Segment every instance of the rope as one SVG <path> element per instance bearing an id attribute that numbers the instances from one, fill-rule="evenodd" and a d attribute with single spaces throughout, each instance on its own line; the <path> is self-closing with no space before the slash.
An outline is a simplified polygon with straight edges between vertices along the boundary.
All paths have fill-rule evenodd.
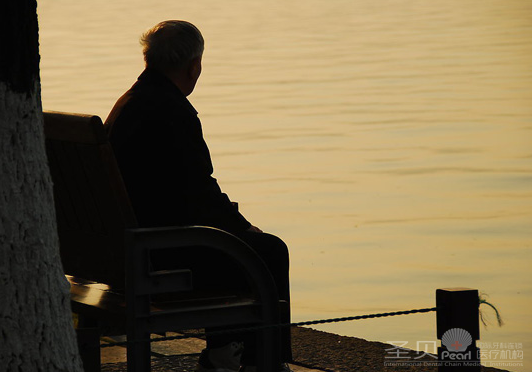
<path id="1" fill-rule="evenodd" d="M 250 327 L 222 330 L 209 332 L 209 335 L 220 335 L 247 332 L 258 331 L 273 328 L 278 328 L 296 326 L 303 326 L 359 320 L 404 315 L 419 313 L 426 313 L 436 311 L 436 306 L 431 308 L 426 308 L 392 312 L 371 314 L 347 317 L 335 318 L 307 321 L 292 323 L 284 323 L 269 325 L 262 325 Z M 101 348 L 117 346 L 124 346 L 131 343 L 146 342 L 159 342 L 198 337 L 205 336 L 207 333 L 193 333 L 195 334 L 173 336 L 163 337 L 146 340 L 135 340 L 109 343 L 100 345 Z"/>
<path id="2" fill-rule="evenodd" d="M 489 296 L 485 293 L 481 293 L 479 297 L 479 307 L 484 304 L 485 304 L 493 309 L 496 315 L 497 322 L 499 327 L 503 326 L 504 322 L 497 308 L 485 299 Z M 486 322 L 484 313 L 480 309 L 479 311 L 480 319 L 484 326 L 487 327 L 487 322 Z"/>

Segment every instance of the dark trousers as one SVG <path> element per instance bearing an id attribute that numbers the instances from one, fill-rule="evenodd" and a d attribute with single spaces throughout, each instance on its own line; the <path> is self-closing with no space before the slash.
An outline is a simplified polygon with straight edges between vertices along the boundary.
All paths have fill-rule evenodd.
<path id="1" fill-rule="evenodd" d="M 194 287 L 200 290 L 213 291 L 223 291 L 227 289 L 249 292 L 250 288 L 242 272 L 234 262 L 229 261 L 225 255 L 198 246 L 185 255 L 181 253 L 177 254 L 173 250 L 158 252 L 157 256 L 152 257 L 153 266 L 158 269 L 192 269 Z M 277 288 L 279 299 L 289 303 L 285 310 L 279 314 L 281 323 L 290 323 L 289 255 L 288 249 L 285 243 L 276 236 L 265 233 L 258 233 L 243 231 L 234 234 L 255 250 L 265 263 L 271 273 Z M 207 329 L 207 348 L 218 348 L 234 341 L 243 341 L 245 350 L 242 359 L 243 365 L 255 365 L 256 338 L 254 333 L 232 333 L 225 335 L 209 335 L 209 331 L 219 331 L 219 329 Z M 281 332 L 281 361 L 288 362 L 292 360 L 290 327 L 282 327 Z"/>
<path id="2" fill-rule="evenodd" d="M 272 234 L 249 232 L 245 231 L 234 234 L 255 250 L 265 263 L 271 273 L 277 288 L 279 299 L 286 301 L 288 305 L 285 310 L 280 315 L 280 319 L 281 323 L 290 323 L 290 305 L 289 268 L 289 255 L 287 246 L 282 240 Z M 232 334 L 220 336 L 209 336 L 209 330 L 207 330 L 207 347 L 212 348 L 219 347 L 233 341 L 244 341 L 244 353 L 242 359 L 243 365 L 255 365 L 256 336 L 252 333 L 238 334 Z M 291 341 L 290 327 L 283 327 L 281 330 L 281 357 L 283 362 L 288 362 L 292 360 Z"/>

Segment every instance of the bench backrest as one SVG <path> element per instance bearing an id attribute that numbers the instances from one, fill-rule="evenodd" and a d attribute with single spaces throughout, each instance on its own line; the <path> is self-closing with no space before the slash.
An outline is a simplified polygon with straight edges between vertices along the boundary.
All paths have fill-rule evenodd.
<path id="1" fill-rule="evenodd" d="M 47 154 L 53 182 L 61 256 L 65 273 L 108 284 L 115 287 L 123 288 L 125 275 L 124 258 L 124 229 L 137 227 L 136 219 L 110 145 L 101 120 L 98 116 L 61 113 L 57 112 L 44 112 L 44 120 Z"/>

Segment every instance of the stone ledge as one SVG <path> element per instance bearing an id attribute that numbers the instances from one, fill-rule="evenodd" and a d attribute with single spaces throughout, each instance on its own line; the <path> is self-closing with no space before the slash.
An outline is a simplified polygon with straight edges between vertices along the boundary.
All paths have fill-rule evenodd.
<path id="1" fill-rule="evenodd" d="M 386 349 L 393 348 L 393 345 L 380 342 L 375 342 L 353 337 L 341 336 L 334 334 L 302 327 L 294 327 L 292 331 L 292 341 L 294 356 L 293 372 L 371 372 L 378 371 L 389 372 L 396 371 L 419 372 L 437 372 L 437 367 L 420 365 L 414 366 L 385 366 L 386 356 L 390 356 Z M 204 340 L 197 338 L 178 340 L 152 344 L 152 350 L 154 354 L 152 358 L 152 372 L 159 372 L 175 370 L 186 372 L 193 372 L 195 367 L 198 356 L 190 354 L 197 354 L 203 349 L 205 344 Z M 102 372 L 126 372 L 125 356 L 126 352 L 124 347 L 102 348 Z M 502 372 L 503 370 L 487 367 L 482 367 L 482 372 Z M 407 354 L 410 359 L 418 358 L 419 354 L 412 350 Z M 432 357 L 426 356 L 418 360 L 435 361 Z M 189 354 L 183 356 L 175 354 Z"/>

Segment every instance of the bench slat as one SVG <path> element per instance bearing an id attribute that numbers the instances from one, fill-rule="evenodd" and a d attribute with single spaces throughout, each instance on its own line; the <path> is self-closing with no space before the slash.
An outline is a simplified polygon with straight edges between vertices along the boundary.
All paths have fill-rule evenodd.
<path id="1" fill-rule="evenodd" d="M 107 142 L 107 136 L 101 124 L 101 120 L 99 117 L 92 115 L 76 114 L 72 113 L 66 114 L 62 112 L 50 111 L 46 111 L 44 116 L 45 122 L 45 126 L 44 130 L 46 138 L 53 138 L 61 141 L 94 144 L 103 144 Z"/>

